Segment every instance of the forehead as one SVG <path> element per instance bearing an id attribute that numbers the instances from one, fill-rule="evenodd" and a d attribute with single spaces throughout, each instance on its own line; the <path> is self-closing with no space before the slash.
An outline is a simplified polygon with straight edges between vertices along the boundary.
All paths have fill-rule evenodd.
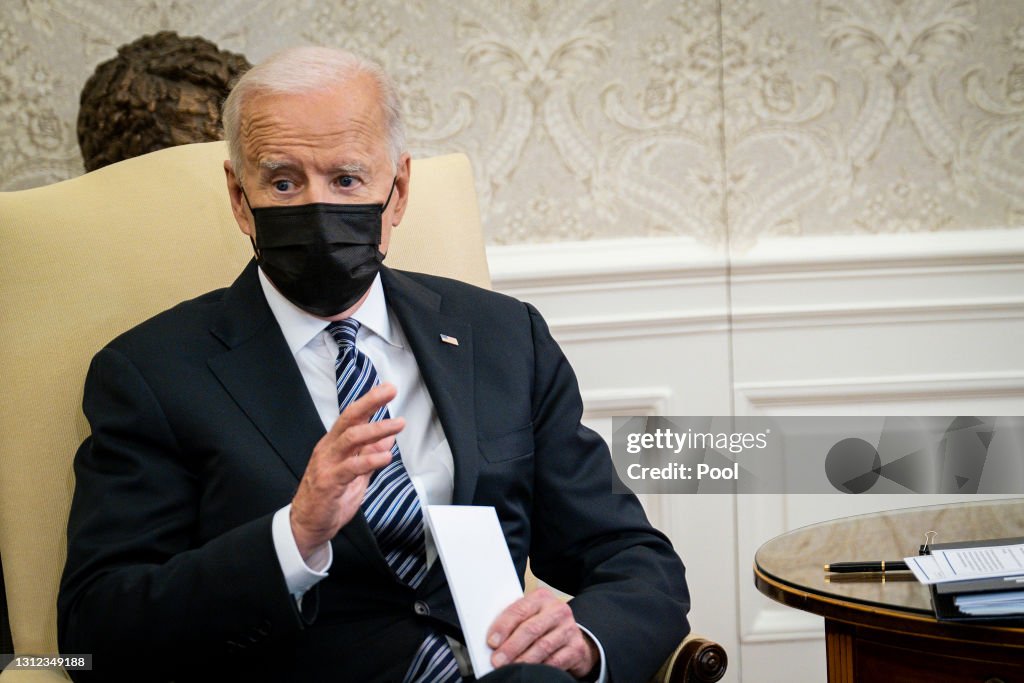
<path id="1" fill-rule="evenodd" d="M 388 156 L 386 131 L 383 109 L 375 83 L 366 76 L 358 76 L 334 86 L 313 92 L 279 94 L 257 93 L 245 102 L 240 129 L 246 166 L 258 166 L 273 162 L 288 161 L 306 165 L 335 164 L 339 161 L 353 161 L 370 164 Z"/>

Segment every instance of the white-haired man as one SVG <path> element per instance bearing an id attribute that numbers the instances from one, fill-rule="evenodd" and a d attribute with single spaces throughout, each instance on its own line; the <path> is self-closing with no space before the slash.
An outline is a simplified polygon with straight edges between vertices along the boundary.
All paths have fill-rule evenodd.
<path id="1" fill-rule="evenodd" d="M 529 555 L 536 575 L 576 596 L 567 606 L 546 591 L 536 591 L 509 606 L 488 633 L 497 670 L 485 680 L 647 679 L 687 630 L 688 596 L 682 566 L 666 539 L 650 527 L 634 497 L 611 494 L 613 472 L 604 442 L 580 424 L 582 405 L 573 373 L 535 309 L 512 299 L 445 279 L 382 268 L 392 229 L 402 220 L 409 193 L 410 167 L 395 90 L 381 69 L 349 53 L 323 48 L 300 48 L 279 54 L 245 74 L 227 99 L 224 118 L 231 155 L 224 168 L 235 218 L 256 256 L 232 286 L 186 302 L 124 334 L 97 354 L 87 379 L 84 406 L 93 431 L 76 456 L 77 485 L 69 523 L 68 556 L 58 605 L 62 651 L 93 653 L 95 677 L 204 681 L 214 673 L 243 680 L 457 681 L 470 675 L 450 592 L 422 518 L 422 504 L 494 505 L 520 576 Z"/>

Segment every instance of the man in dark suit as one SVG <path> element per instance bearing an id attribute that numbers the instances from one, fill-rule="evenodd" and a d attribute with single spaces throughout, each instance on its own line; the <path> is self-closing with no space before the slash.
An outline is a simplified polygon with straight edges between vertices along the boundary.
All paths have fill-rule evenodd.
<path id="1" fill-rule="evenodd" d="M 686 633 L 689 598 L 681 564 L 665 537 L 650 527 L 635 497 L 612 494 L 613 469 L 603 440 L 580 424 L 582 405 L 573 372 L 534 308 L 507 297 L 442 278 L 390 270 L 379 265 L 408 200 L 410 169 L 395 90 L 380 69 L 346 52 L 305 47 L 277 55 L 245 75 L 225 103 L 225 125 L 232 156 L 224 166 L 233 212 L 257 255 L 232 286 L 181 304 L 119 337 L 96 355 L 86 383 L 84 409 L 93 431 L 75 458 L 77 483 L 68 529 L 68 556 L 58 604 L 61 651 L 92 653 L 99 678 L 202 680 L 217 674 L 240 680 L 452 681 L 469 674 L 456 613 L 432 540 L 422 527 L 422 504 L 494 505 L 520 577 L 529 555 L 536 576 L 575 596 L 568 606 L 541 589 L 508 606 L 489 631 L 496 680 L 559 680 L 568 676 L 617 681 L 645 681 Z"/>

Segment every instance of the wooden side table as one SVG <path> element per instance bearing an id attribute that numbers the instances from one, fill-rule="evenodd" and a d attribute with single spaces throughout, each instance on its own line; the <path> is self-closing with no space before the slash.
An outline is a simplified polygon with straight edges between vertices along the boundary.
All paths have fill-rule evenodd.
<path id="1" fill-rule="evenodd" d="M 757 588 L 775 601 L 825 617 L 828 681 L 832 683 L 966 683 L 1024 683 L 1024 620 L 1019 627 L 1000 627 L 941 622 L 934 618 L 928 589 L 907 573 L 884 575 L 825 575 L 823 564 L 852 560 L 892 560 L 915 554 L 927 531 L 938 531 L 937 543 L 1024 535 L 1024 499 L 914 508 L 845 518 L 790 531 L 764 544 L 755 555 L 754 577 Z"/>

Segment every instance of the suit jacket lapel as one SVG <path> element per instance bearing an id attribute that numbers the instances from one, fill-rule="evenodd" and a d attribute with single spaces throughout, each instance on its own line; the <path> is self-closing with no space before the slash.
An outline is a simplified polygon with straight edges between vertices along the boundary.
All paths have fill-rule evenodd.
<path id="1" fill-rule="evenodd" d="M 475 417 L 472 330 L 468 323 L 441 312 L 442 297 L 399 271 L 383 268 L 382 278 L 388 305 L 396 316 L 410 345 L 448 441 L 454 460 L 453 504 L 472 504 L 479 468 Z M 442 334 L 457 339 L 458 345 L 442 342 Z"/>
<path id="2" fill-rule="evenodd" d="M 297 479 L 302 476 L 313 447 L 324 434 L 323 427 L 304 382 L 282 334 L 264 298 L 257 275 L 255 265 L 252 261 L 227 292 L 223 302 L 223 314 L 210 331 L 228 347 L 224 353 L 210 358 L 208 364 L 226 390 L 270 443 Z"/>
<path id="3" fill-rule="evenodd" d="M 298 482 L 302 477 L 314 446 L 325 435 L 325 430 L 289 348 L 266 302 L 257 276 L 255 263 L 251 262 L 224 296 L 223 314 L 210 331 L 228 347 L 225 352 L 209 359 L 208 365 L 226 390 L 270 443 Z M 341 554 L 341 537 L 347 539 L 372 564 L 386 572 L 391 571 L 378 548 L 364 516 L 360 511 L 333 542 L 336 553 Z"/>

